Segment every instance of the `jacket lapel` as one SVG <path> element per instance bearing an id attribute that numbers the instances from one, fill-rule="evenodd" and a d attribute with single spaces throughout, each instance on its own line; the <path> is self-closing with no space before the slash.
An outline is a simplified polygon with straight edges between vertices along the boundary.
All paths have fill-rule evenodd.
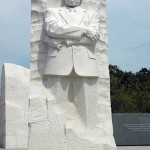
<path id="1" fill-rule="evenodd" d="M 76 8 L 77 14 L 76 21 L 75 21 L 77 25 L 80 25 L 82 21 L 83 20 L 86 13 L 86 11 L 80 8 Z"/>
<path id="2" fill-rule="evenodd" d="M 80 24 L 82 21 L 85 15 L 86 11 L 80 8 L 75 8 L 76 12 L 77 10 L 76 19 L 75 21 L 71 20 L 74 19 L 76 18 L 73 18 L 68 14 L 69 12 L 64 8 L 60 8 L 59 11 L 59 13 L 64 20 L 69 24 L 72 24 L 72 21 L 73 23 L 74 21 L 76 25 L 80 25 Z"/>
<path id="3" fill-rule="evenodd" d="M 66 23 L 71 24 L 72 21 L 71 18 L 68 13 L 66 9 L 62 8 L 61 9 L 60 7 L 59 12 L 61 16 L 66 22 Z"/>

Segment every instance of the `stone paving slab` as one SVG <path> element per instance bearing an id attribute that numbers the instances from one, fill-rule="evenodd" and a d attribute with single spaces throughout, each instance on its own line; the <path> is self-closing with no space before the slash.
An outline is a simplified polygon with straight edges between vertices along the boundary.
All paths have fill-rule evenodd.
<path id="1" fill-rule="evenodd" d="M 118 145 L 117 150 L 150 150 L 150 146 L 119 146 Z M 28 150 L 26 149 L 8 149 L 11 150 Z M 0 147 L 0 150 L 7 150 L 5 149 L 1 149 Z"/>
<path id="2" fill-rule="evenodd" d="M 150 150 L 150 146 L 119 146 L 118 145 L 117 150 Z"/>
<path id="3" fill-rule="evenodd" d="M 0 148 L 0 150 L 28 150 L 26 149 L 6 149 Z"/>

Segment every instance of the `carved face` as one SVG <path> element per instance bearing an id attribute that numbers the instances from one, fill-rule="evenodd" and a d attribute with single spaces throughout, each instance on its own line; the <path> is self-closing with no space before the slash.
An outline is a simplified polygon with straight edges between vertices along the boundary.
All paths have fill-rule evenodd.
<path id="1" fill-rule="evenodd" d="M 82 0 L 65 0 L 65 4 L 70 7 L 75 7 L 80 5 L 81 1 Z"/>

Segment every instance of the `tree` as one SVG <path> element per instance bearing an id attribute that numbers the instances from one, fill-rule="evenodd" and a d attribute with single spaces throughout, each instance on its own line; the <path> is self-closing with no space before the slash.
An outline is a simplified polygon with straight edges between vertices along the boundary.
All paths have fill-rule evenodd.
<path id="1" fill-rule="evenodd" d="M 139 72 L 135 73 L 129 72 L 125 72 L 119 69 L 118 66 L 114 65 L 109 65 L 110 73 L 111 94 L 112 110 L 114 112 L 126 112 L 130 113 L 137 112 L 150 113 L 150 70 L 146 68 L 142 68 Z"/>

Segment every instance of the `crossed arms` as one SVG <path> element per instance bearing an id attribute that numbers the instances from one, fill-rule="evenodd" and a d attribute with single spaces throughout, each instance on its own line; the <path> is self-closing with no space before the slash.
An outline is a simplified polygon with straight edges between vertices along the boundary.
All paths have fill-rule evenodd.
<path id="1" fill-rule="evenodd" d="M 60 44 L 64 43 L 68 45 L 91 45 L 95 44 L 99 37 L 99 17 L 97 13 L 93 13 L 93 15 L 89 22 L 89 23 L 88 27 L 82 26 L 73 26 L 69 24 L 62 25 L 61 23 L 56 17 L 53 11 L 51 10 L 47 10 L 45 13 L 45 19 L 44 26 L 48 36 L 46 40 L 52 47 L 58 46 L 58 44 Z"/>

